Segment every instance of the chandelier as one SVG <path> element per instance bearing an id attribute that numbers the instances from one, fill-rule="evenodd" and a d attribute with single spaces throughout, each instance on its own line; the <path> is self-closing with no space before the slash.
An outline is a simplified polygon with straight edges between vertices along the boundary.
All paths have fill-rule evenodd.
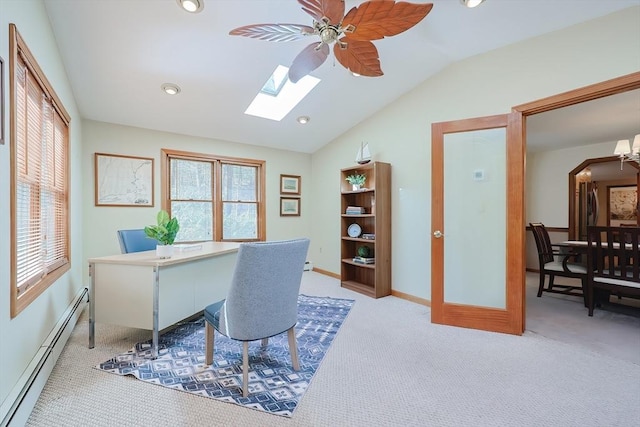
<path id="1" fill-rule="evenodd" d="M 627 139 L 618 141 L 614 151 L 614 155 L 619 155 L 621 162 L 621 171 L 622 169 L 624 161 L 634 161 L 640 164 L 640 133 L 634 136 L 633 145 L 630 145 L 630 140 Z"/>

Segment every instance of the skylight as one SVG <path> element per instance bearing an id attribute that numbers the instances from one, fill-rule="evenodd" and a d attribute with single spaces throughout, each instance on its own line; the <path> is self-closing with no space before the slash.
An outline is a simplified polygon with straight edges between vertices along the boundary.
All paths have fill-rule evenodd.
<path id="1" fill-rule="evenodd" d="M 281 65 L 279 65 L 253 100 L 245 112 L 246 114 L 269 119 L 279 121 L 287 115 L 321 80 L 307 74 L 296 83 L 292 83 L 287 79 L 288 68 Z"/>

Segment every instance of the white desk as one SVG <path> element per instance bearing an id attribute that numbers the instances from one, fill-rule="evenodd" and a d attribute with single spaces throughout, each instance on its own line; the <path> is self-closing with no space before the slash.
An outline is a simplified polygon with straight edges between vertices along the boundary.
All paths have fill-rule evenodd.
<path id="1" fill-rule="evenodd" d="M 89 259 L 89 273 L 91 277 L 89 301 L 89 349 L 95 346 L 95 321 L 136 328 L 152 330 L 153 357 L 157 356 L 159 331 L 201 311 L 208 305 L 225 298 L 229 288 L 235 264 L 239 243 L 221 242 L 204 242 L 201 249 L 181 252 L 175 251 L 170 259 L 159 259 L 153 251 L 149 251 L 93 258 Z"/>

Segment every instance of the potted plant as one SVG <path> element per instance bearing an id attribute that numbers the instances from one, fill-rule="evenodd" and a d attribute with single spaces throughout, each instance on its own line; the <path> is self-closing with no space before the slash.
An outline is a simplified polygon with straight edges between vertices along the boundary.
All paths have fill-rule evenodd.
<path id="1" fill-rule="evenodd" d="M 352 186 L 353 191 L 359 191 L 365 183 L 366 179 L 366 175 L 364 174 L 359 174 L 355 173 L 357 174 L 348 175 L 346 178 L 346 182 L 347 180 Z"/>
<path id="2" fill-rule="evenodd" d="M 167 211 L 163 210 L 160 210 L 157 215 L 157 225 L 150 225 L 145 227 L 144 231 L 147 236 L 156 240 L 157 240 L 158 244 L 156 248 L 156 254 L 161 258 L 170 258 L 173 251 L 173 244 L 180 227 L 176 217 L 171 218 Z"/>

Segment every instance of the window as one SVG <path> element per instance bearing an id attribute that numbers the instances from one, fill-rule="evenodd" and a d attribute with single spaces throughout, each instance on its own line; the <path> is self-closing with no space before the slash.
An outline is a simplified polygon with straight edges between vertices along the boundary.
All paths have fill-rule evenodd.
<path id="1" fill-rule="evenodd" d="M 169 150 L 162 150 L 163 161 L 162 184 L 163 208 L 168 210 L 180 222 L 180 229 L 175 242 L 218 241 L 232 240 L 237 241 L 264 240 L 266 233 L 264 227 L 264 161 L 232 158 Z"/>
<path id="2" fill-rule="evenodd" d="M 17 31 L 15 25 L 10 24 L 10 73 L 12 92 L 11 105 L 11 187 L 12 191 L 11 204 L 12 235 L 11 316 L 15 316 L 65 272 L 70 268 L 68 197 L 68 146 L 70 118 L 36 61 Z"/>

